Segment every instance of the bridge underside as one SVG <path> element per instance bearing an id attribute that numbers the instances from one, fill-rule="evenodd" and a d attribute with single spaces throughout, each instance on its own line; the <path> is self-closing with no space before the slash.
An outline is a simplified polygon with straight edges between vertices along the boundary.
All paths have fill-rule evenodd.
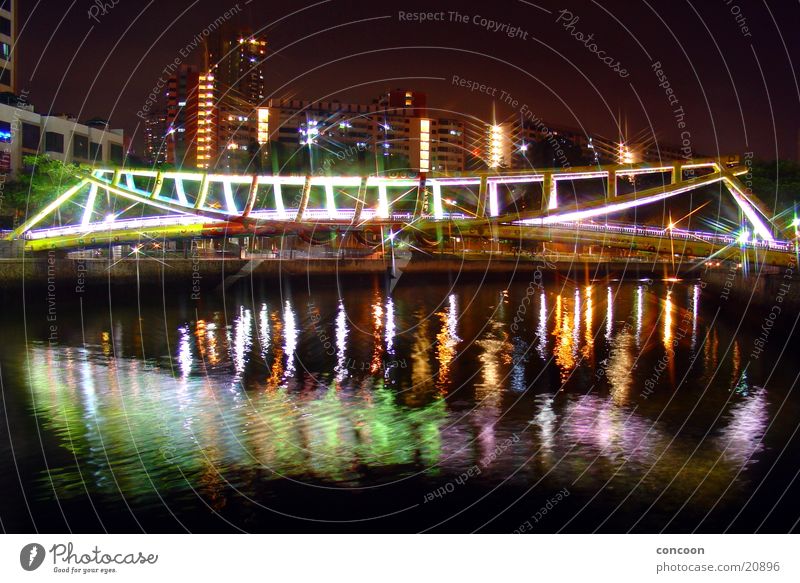
<path id="1" fill-rule="evenodd" d="M 767 208 L 736 178 L 747 170 L 714 159 L 649 166 L 642 165 L 543 170 L 520 173 L 407 179 L 377 177 L 275 176 L 245 176 L 100 168 L 76 177 L 79 181 L 6 237 L 24 240 L 26 251 L 69 249 L 204 237 L 270 236 L 378 232 L 383 240 L 410 239 L 433 248 L 452 238 L 540 242 L 616 248 L 643 253 L 665 253 L 704 258 L 757 260 L 761 263 L 784 264 L 794 259 L 795 249 L 780 226 L 772 222 Z M 722 184 L 738 209 L 745 232 L 693 231 L 672 223 L 656 227 L 613 220 L 632 211 L 639 212 L 714 184 Z M 601 181 L 602 191 L 589 200 L 566 199 L 558 184 L 575 184 L 581 181 Z M 649 176 L 661 177 L 661 182 L 638 190 L 634 181 Z M 634 185 L 632 192 L 622 193 L 620 180 Z"/>

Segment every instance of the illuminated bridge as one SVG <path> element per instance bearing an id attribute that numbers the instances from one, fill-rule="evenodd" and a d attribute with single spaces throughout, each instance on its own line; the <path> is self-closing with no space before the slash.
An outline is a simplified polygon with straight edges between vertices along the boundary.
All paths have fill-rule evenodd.
<path id="1" fill-rule="evenodd" d="M 445 249 L 455 240 L 538 242 L 567 246 L 598 246 L 641 254 L 660 253 L 701 258 L 745 259 L 767 264 L 785 264 L 795 256 L 795 240 L 771 220 L 771 213 L 738 179 L 748 168 L 714 158 L 655 165 L 601 166 L 508 173 L 402 178 L 386 176 L 305 176 L 241 175 L 124 169 L 96 169 L 75 175 L 79 181 L 5 237 L 9 240 L 23 240 L 26 251 L 80 248 L 204 237 L 211 238 L 295 234 L 322 243 L 349 235 L 367 247 L 405 240 L 422 247 Z M 684 217 L 657 225 L 637 219 L 647 209 L 663 210 L 665 203 L 693 196 L 700 188 L 721 184 L 718 198 L 739 213 L 737 229 L 686 229 Z M 583 182 L 592 196 L 579 198 L 575 186 Z"/>

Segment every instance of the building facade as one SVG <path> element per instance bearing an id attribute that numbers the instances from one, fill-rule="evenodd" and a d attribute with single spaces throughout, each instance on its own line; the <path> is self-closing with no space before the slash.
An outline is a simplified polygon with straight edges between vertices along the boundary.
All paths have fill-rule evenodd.
<path id="1" fill-rule="evenodd" d="M 158 166 L 167 162 L 168 158 L 168 135 L 167 112 L 154 112 L 147 116 L 144 122 L 144 157 L 146 162 L 151 166 Z"/>
<path id="2" fill-rule="evenodd" d="M 35 112 L 33 106 L 24 104 L 12 105 L 0 104 L 0 172 L 15 175 L 23 166 L 23 157 L 27 155 L 46 154 L 55 159 L 68 163 L 79 163 L 100 165 L 110 163 L 122 164 L 125 156 L 123 130 L 111 129 L 95 120 L 89 125 L 82 123 L 71 117 L 54 115 L 44 116 Z"/>
<path id="3" fill-rule="evenodd" d="M 0 92 L 6 92 L 17 93 L 17 66 L 16 49 L 18 10 L 18 0 L 0 0 Z"/>
<path id="4" fill-rule="evenodd" d="M 464 122 L 454 117 L 442 118 L 431 116 L 426 108 L 424 94 L 403 90 L 395 90 L 369 104 L 344 103 L 337 101 L 271 100 L 263 117 L 268 121 L 268 132 L 273 143 L 304 147 L 320 156 L 340 156 L 348 152 L 367 152 L 370 159 L 375 159 L 377 171 L 382 167 L 405 170 L 409 173 L 451 173 L 463 171 L 465 155 L 464 136 Z"/>
<path id="5" fill-rule="evenodd" d="M 182 64 L 176 72 L 168 81 L 167 88 L 166 123 L 166 162 L 180 167 L 187 164 L 193 166 L 195 162 L 197 153 L 194 142 L 197 132 L 197 114 L 198 102 L 196 98 L 199 81 L 199 67 L 192 65 Z"/>
<path id="6" fill-rule="evenodd" d="M 264 61 L 266 57 L 266 40 L 261 37 L 225 27 L 207 39 L 204 71 L 199 75 L 196 99 L 189 95 L 190 108 L 197 110 L 197 125 L 195 141 L 196 152 L 195 159 L 198 168 L 222 171 L 251 170 L 260 170 L 259 135 L 259 109 L 264 101 L 265 91 Z"/>

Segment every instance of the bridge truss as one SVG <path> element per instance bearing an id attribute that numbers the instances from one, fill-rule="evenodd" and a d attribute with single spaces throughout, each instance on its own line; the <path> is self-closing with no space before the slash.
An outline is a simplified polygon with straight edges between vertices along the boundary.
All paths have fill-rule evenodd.
<path id="1" fill-rule="evenodd" d="M 27 251 L 93 247 L 153 240 L 208 237 L 361 231 L 378 228 L 384 234 L 419 237 L 429 244 L 440 243 L 444 236 L 585 243 L 660 252 L 668 240 L 673 250 L 675 240 L 691 246 L 691 254 L 702 257 L 750 255 L 768 263 L 784 263 L 796 250 L 783 229 L 772 222 L 770 212 L 738 178 L 748 169 L 716 158 L 651 165 L 603 166 L 460 176 L 428 176 L 417 179 L 380 176 L 304 176 L 236 175 L 206 173 L 103 168 L 76 173 L 77 182 L 5 237 L 11 240 L 22 239 Z M 747 236 L 683 230 L 671 225 L 661 228 L 609 222 L 609 217 L 631 209 L 644 208 L 722 182 L 749 227 Z M 589 202 L 571 201 L 559 187 L 565 181 L 602 180 L 602 192 Z M 657 186 L 620 194 L 620 180 L 658 173 L 664 177 Z M 511 201 L 499 192 L 510 187 L 532 188 L 539 195 Z"/>

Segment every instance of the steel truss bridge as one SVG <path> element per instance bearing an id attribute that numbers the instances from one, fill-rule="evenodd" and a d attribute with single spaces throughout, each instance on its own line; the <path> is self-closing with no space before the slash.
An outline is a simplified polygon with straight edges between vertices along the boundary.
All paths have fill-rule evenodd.
<path id="1" fill-rule="evenodd" d="M 715 158 L 650 165 L 602 166 L 459 176 L 425 176 L 417 179 L 379 176 L 305 176 L 233 175 L 208 173 L 105 168 L 76 173 L 79 181 L 5 237 L 9 240 L 23 240 L 25 251 L 73 249 L 197 237 L 226 237 L 295 234 L 331 241 L 335 234 L 354 233 L 366 244 L 411 237 L 433 248 L 449 237 L 584 244 L 655 253 L 676 252 L 700 258 L 737 259 L 777 265 L 796 259 L 795 241 L 771 220 L 771 212 L 737 178 L 749 169 Z M 614 214 L 659 203 L 715 183 L 723 183 L 749 228 L 747 235 L 684 230 L 675 225 L 660 228 L 614 222 Z M 568 201 L 559 190 L 559 182 L 601 179 L 602 191 L 590 202 Z M 660 185 L 624 194 L 618 192 L 621 179 L 661 173 Z M 538 193 L 504 205 L 501 190 L 510 188 Z"/>

